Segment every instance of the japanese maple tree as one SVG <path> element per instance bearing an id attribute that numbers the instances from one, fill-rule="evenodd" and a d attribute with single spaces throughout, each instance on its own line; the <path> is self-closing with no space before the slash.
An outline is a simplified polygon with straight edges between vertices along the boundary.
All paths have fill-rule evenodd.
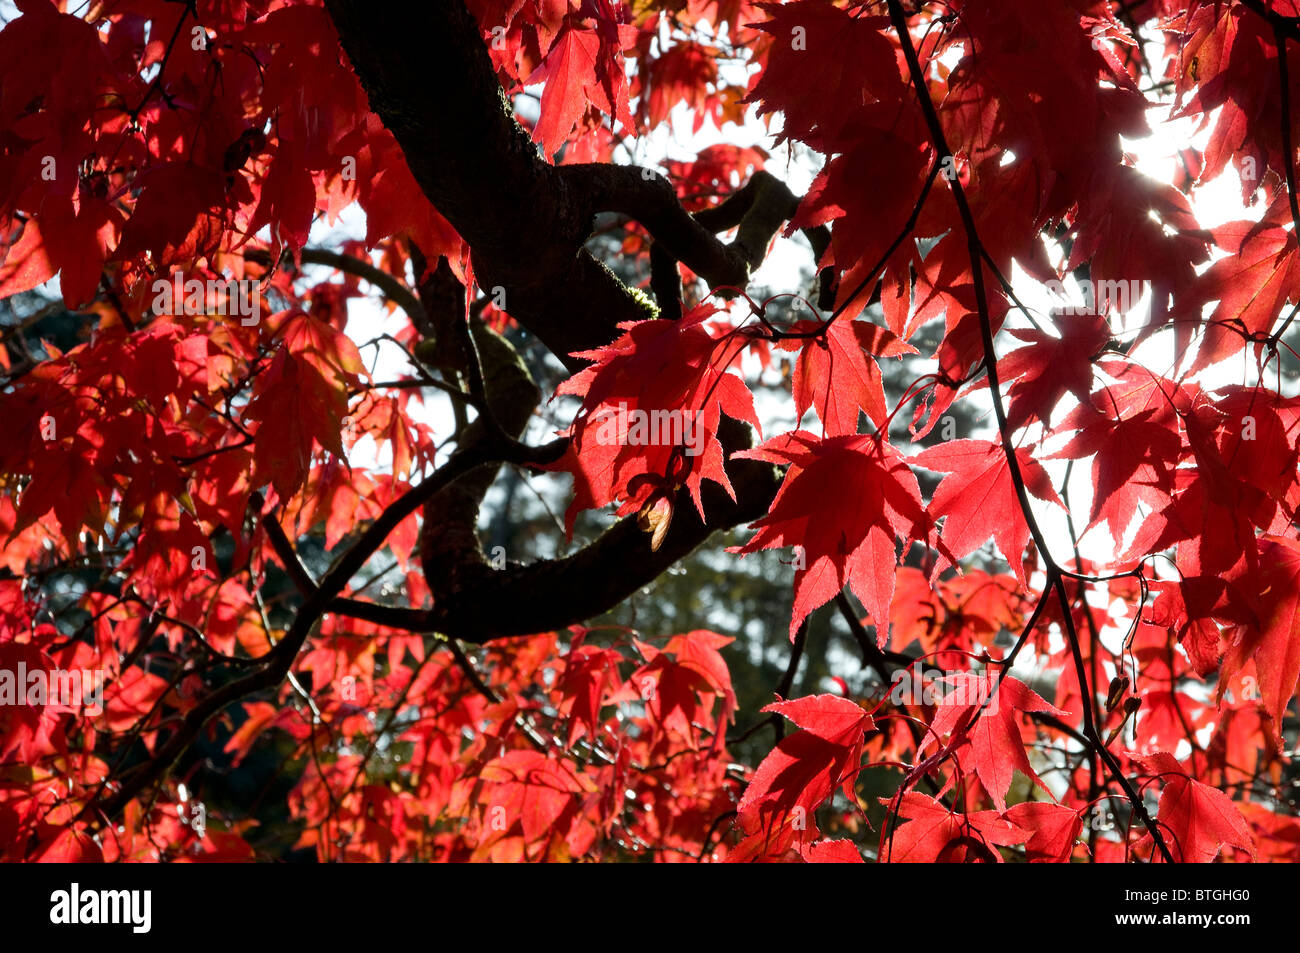
<path id="1" fill-rule="evenodd" d="M 1300 4 L 1291 0 L 431 0 L 410 5 L 331 0 L 21 0 L 0 36 L 0 851 L 4 860 L 243 860 L 309 851 L 322 860 L 1132 861 L 1300 861 L 1297 682 L 1300 678 L 1300 357 L 1289 342 L 1300 303 Z M 608 615 L 700 549 L 737 564 L 781 554 L 785 673 L 751 706 L 732 677 L 745 649 L 707 605 L 673 632 L 609 623 Z M 505 480 L 563 486 L 563 515 L 511 531 L 548 545 L 493 545 Z M 795 692 L 814 626 L 833 622 L 858 655 L 828 655 L 825 684 Z M 254 761 L 271 765 L 239 799 L 207 796 Z M 777 247 L 806 266 L 760 284 L 754 275 Z"/>

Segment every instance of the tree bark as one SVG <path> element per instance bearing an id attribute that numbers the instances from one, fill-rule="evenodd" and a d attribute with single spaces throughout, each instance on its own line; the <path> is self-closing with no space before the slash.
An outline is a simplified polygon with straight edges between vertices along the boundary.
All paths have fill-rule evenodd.
<path id="1" fill-rule="evenodd" d="M 723 208 L 693 217 L 682 208 L 669 182 L 648 170 L 599 164 L 555 167 L 546 162 L 517 121 L 495 74 L 478 25 L 461 0 L 431 0 L 419 5 L 388 5 L 358 0 L 325 0 L 343 46 L 377 114 L 394 135 L 424 193 L 467 242 L 480 287 L 505 289 L 505 311 L 546 345 L 572 371 L 583 364 L 570 353 L 602 346 L 615 338 L 619 322 L 649 318 L 654 312 L 584 248 L 597 212 L 619 212 L 638 220 L 654 237 L 660 262 L 684 263 L 715 287 L 743 288 L 776 232 L 797 206 L 797 198 L 776 178 L 761 172 Z M 569 557 L 500 570 L 489 567 L 464 537 L 464 513 L 456 517 L 454 546 L 438 543 L 439 519 L 431 517 L 421 538 L 431 554 L 424 567 L 436 601 L 428 622 L 439 632 L 476 642 L 562 627 L 609 610 L 703 542 L 713 531 L 757 519 L 767 510 L 780 482 L 776 468 L 752 460 L 727 464 L 737 501 L 715 487 L 705 494 L 706 521 L 701 521 L 685 491 L 675 502 L 676 518 L 660 550 L 651 553 L 648 538 L 632 516 L 619 522 L 595 542 Z M 723 443 L 729 452 L 752 444 L 748 426 L 724 420 Z M 450 492 L 425 514 L 445 518 Z M 445 557 L 454 551 L 469 557 L 450 571 Z M 715 234 L 734 226 L 739 235 L 728 245 Z"/>

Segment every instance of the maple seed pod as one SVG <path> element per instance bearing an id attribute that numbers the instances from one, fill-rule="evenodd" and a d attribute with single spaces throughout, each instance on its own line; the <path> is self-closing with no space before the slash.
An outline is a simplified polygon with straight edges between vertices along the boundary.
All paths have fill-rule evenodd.
<path id="1" fill-rule="evenodd" d="M 1110 684 L 1105 705 L 1107 713 L 1112 712 L 1119 703 L 1120 699 L 1128 692 L 1130 682 L 1126 673 L 1113 678 Z"/>
<path id="2" fill-rule="evenodd" d="M 1105 745 L 1109 746 L 1120 733 L 1141 706 L 1141 698 L 1137 696 L 1131 696 L 1125 699 L 1123 706 L 1123 720 L 1111 731 L 1106 740 Z"/>
<path id="3" fill-rule="evenodd" d="M 651 534 L 651 551 L 656 553 L 661 546 L 671 524 L 673 513 L 673 502 L 671 496 L 660 491 L 651 495 L 637 513 L 637 525 L 643 531 Z"/>

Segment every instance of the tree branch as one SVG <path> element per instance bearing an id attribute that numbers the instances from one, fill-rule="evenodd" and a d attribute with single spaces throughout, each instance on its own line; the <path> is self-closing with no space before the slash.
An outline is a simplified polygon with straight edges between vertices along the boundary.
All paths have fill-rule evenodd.
<path id="1" fill-rule="evenodd" d="M 591 544 L 569 556 L 496 571 L 485 565 L 467 568 L 457 590 L 443 593 L 430 612 L 430 624 L 438 631 L 467 642 L 482 643 L 491 639 L 559 629 L 612 609 L 700 545 L 716 530 L 754 521 L 766 512 L 781 480 L 777 467 L 757 461 L 732 459 L 727 470 L 737 495 L 734 502 L 720 486 L 706 482 L 702 495 L 708 522 L 702 522 L 686 489 L 681 490 L 675 500 L 676 515 L 659 550 L 651 551 L 648 535 L 638 525 L 635 515 L 622 519 Z M 718 434 L 725 446 L 741 446 L 750 443 L 749 427 L 724 417 Z"/>
<path id="2" fill-rule="evenodd" d="M 396 276 L 364 260 L 335 251 L 318 248 L 304 248 L 301 253 L 302 263 L 328 266 L 363 279 L 380 290 L 388 300 L 400 307 L 417 327 L 422 328 L 428 321 L 423 305 L 408 286 Z M 245 260 L 268 267 L 272 265 L 270 253 L 261 249 L 248 249 L 242 254 Z M 286 251 L 285 258 L 292 259 Z"/>
<path id="3" fill-rule="evenodd" d="M 582 364 L 570 353 L 607 343 L 616 336 L 618 322 L 649 317 L 650 313 L 614 275 L 581 247 L 592 227 L 585 200 L 573 194 L 569 179 L 545 162 L 526 132 L 519 126 L 498 81 L 479 27 L 461 0 L 435 0 L 415 5 L 374 4 L 363 0 L 329 0 L 326 4 L 345 50 L 368 95 L 370 105 L 397 140 L 420 187 L 471 248 L 474 270 L 482 287 L 503 287 L 510 315 L 537 336 L 572 371 Z"/>

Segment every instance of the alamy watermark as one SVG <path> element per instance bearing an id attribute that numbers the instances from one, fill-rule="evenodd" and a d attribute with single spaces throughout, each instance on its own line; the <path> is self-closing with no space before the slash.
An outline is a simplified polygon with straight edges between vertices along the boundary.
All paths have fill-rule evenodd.
<path id="1" fill-rule="evenodd" d="M 629 409 L 627 403 L 620 403 L 616 409 L 606 409 L 598 413 L 588 422 L 588 426 L 597 426 L 596 439 L 601 446 L 619 445 L 683 447 L 685 456 L 694 458 L 703 452 L 707 432 L 696 410 L 645 410 L 638 408 Z"/>
<path id="2" fill-rule="evenodd" d="M 949 706 L 982 708 L 987 714 L 996 714 L 998 707 L 998 694 L 991 691 L 991 681 L 987 678 L 963 674 L 934 677 L 926 676 L 911 668 L 895 670 L 887 688 L 882 685 L 874 700 L 887 699 L 894 707 L 923 706 L 932 707 Z"/>
<path id="3" fill-rule="evenodd" d="M 151 932 L 151 891 L 147 889 L 117 890 L 82 890 L 78 882 L 72 882 L 69 890 L 57 890 L 51 893 L 50 923 L 65 925 L 90 924 L 129 924 L 135 934 Z"/>
<path id="4" fill-rule="evenodd" d="M 208 314 L 238 317 L 242 326 L 253 326 L 259 323 L 261 315 L 261 298 L 258 292 L 259 282 L 252 279 L 210 278 L 205 280 L 197 278 L 185 279 L 179 271 L 169 277 L 156 279 L 151 286 L 154 296 L 152 309 L 155 314 L 164 315 L 183 314 L 193 316 Z"/>
<path id="5" fill-rule="evenodd" d="M 25 662 L 19 661 L 15 669 L 0 669 L 0 706 L 16 706 L 25 705 L 37 707 L 54 706 L 77 709 L 84 707 L 87 714 L 97 715 L 103 712 L 104 673 L 100 670 L 68 670 L 36 668 L 29 671 Z"/>
<path id="6" fill-rule="evenodd" d="M 1056 308 L 1062 315 L 1103 315 L 1113 310 L 1123 315 L 1131 310 L 1150 288 L 1150 281 L 1130 279 L 1123 280 L 1079 281 L 1084 301 L 1083 305 L 1067 304 Z M 1044 283 L 1047 290 L 1058 299 L 1065 300 L 1071 297 L 1061 280 L 1052 279 Z"/>

